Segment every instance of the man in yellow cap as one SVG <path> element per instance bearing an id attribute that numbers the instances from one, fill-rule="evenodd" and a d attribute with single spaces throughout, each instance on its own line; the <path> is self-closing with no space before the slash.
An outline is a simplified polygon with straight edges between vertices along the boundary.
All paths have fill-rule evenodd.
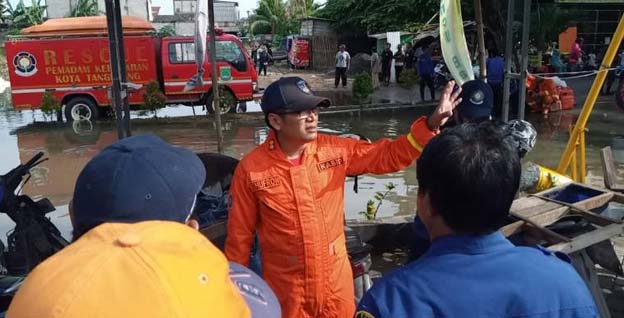
<path id="1" fill-rule="evenodd" d="M 179 317 L 278 318 L 281 314 L 277 299 L 268 286 L 257 275 L 240 265 L 228 262 L 220 251 L 196 230 L 196 223 L 188 222 L 196 196 L 204 182 L 205 168 L 195 154 L 189 151 L 171 146 L 155 136 L 143 135 L 128 138 L 110 145 L 89 162 L 78 177 L 71 212 L 72 223 L 74 227 L 74 242 L 36 267 L 28 276 L 13 300 L 6 316 L 10 318 L 71 317 L 109 318 L 114 317 Z"/>

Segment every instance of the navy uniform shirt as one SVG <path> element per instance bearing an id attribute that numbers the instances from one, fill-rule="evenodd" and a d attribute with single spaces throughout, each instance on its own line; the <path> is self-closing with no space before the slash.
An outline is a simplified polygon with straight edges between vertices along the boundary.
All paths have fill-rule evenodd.
<path id="1" fill-rule="evenodd" d="M 486 317 L 547 318 L 598 317 L 597 309 L 586 285 L 569 262 L 569 258 L 562 254 L 555 254 L 543 248 L 516 247 L 499 232 L 481 236 L 454 235 L 437 238 L 424 256 L 379 280 L 363 298 L 358 307 L 356 317 L 361 318 L 383 317 L 387 318 L 450 317 Z"/>

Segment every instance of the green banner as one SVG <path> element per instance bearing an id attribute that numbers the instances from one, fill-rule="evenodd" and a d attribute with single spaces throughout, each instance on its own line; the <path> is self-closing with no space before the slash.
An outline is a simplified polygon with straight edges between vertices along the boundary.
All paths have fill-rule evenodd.
<path id="1" fill-rule="evenodd" d="M 463 26 L 463 22 L 461 12 L 460 0 L 442 0 L 440 6 L 440 33 L 442 53 L 446 64 L 455 81 L 461 86 L 466 82 L 474 79 L 474 74 L 466 41 Z"/>

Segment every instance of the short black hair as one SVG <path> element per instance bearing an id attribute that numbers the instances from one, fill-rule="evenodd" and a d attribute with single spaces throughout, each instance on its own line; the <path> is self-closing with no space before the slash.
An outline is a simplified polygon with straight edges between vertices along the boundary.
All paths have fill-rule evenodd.
<path id="1" fill-rule="evenodd" d="M 494 232 L 505 224 L 511 206 L 519 186 L 521 170 L 520 159 L 506 137 L 503 130 L 490 121 L 480 123 L 465 123 L 443 131 L 428 143 L 417 162 L 417 175 L 419 190 L 429 195 L 433 209 L 440 215 L 449 227 L 457 233 L 479 235 Z"/>

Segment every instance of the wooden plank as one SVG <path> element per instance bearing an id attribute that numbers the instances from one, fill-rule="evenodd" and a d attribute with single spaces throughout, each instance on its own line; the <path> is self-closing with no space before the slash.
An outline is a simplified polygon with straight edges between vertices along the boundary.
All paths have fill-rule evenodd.
<path id="1" fill-rule="evenodd" d="M 610 224 L 617 223 L 622 223 L 622 220 L 617 220 L 600 215 L 588 210 L 569 203 L 560 201 L 546 197 L 535 195 L 531 195 L 546 201 L 556 203 L 566 207 L 570 208 L 570 212 L 581 215 L 588 220 L 593 223 L 602 226 L 606 226 Z"/>
<path id="2" fill-rule="evenodd" d="M 525 224 L 527 223 L 523 221 L 517 221 L 506 225 L 499 229 L 500 232 L 506 237 L 516 234 L 520 232 L 524 229 Z"/>
<path id="3" fill-rule="evenodd" d="M 600 207 L 605 206 L 603 205 L 608 204 L 609 201 L 611 201 L 614 195 L 613 192 L 609 191 L 594 197 L 579 202 L 572 204 L 575 206 L 583 209 L 590 210 Z"/>
<path id="4" fill-rule="evenodd" d="M 612 201 L 615 202 L 619 203 L 624 204 L 624 194 L 617 193 L 613 193 L 614 196 L 613 197 Z"/>
<path id="5" fill-rule="evenodd" d="M 512 213 L 531 218 L 531 217 L 548 212 L 552 210 L 560 208 L 560 205 L 553 203 L 549 202 L 545 202 L 537 198 L 531 197 L 524 197 L 526 198 L 521 198 L 514 201 L 510 209 Z"/>
<path id="6" fill-rule="evenodd" d="M 548 229 L 535 222 L 528 218 L 515 214 L 511 213 L 512 216 L 517 218 L 524 222 L 525 222 L 533 227 L 543 234 L 544 239 L 548 241 L 548 242 L 552 244 L 560 242 L 570 242 L 571 240 L 570 238 L 566 237 Z"/>
<path id="7" fill-rule="evenodd" d="M 549 250 L 558 251 L 568 254 L 578 251 L 602 241 L 609 239 L 614 236 L 622 234 L 624 228 L 624 224 L 612 224 L 596 230 L 591 232 L 580 235 L 576 237 L 570 242 L 561 243 L 550 246 L 548 246 Z"/>
<path id="8" fill-rule="evenodd" d="M 599 313 L 599 317 L 606 318 L 611 318 L 610 312 L 608 307 L 595 270 L 595 265 L 591 259 L 584 250 L 577 253 L 571 254 L 572 264 L 581 277 L 585 282 L 598 308 Z"/>
<path id="9" fill-rule="evenodd" d="M 618 181 L 618 176 L 616 163 L 610 146 L 602 148 L 600 153 L 602 164 L 604 180 L 605 188 L 616 191 L 624 191 L 624 184 L 620 184 Z"/>

